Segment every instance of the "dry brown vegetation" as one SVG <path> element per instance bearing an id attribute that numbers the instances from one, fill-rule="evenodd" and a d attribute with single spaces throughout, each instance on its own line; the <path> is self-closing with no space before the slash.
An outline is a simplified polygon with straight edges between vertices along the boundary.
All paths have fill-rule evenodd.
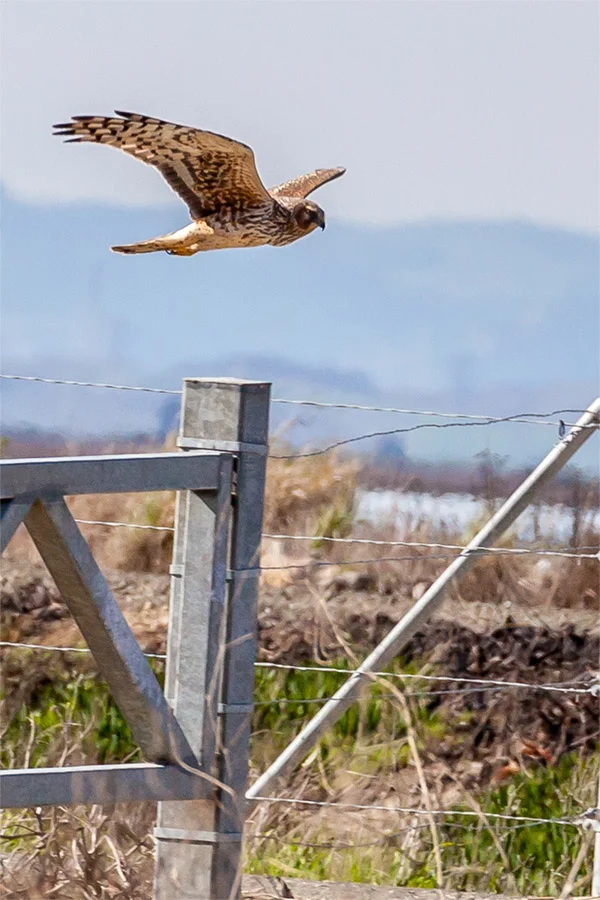
<path id="1" fill-rule="evenodd" d="M 391 699 L 361 704 L 351 739 L 338 732 L 290 780 L 284 792 L 309 799 L 400 805 L 476 804 L 484 789 L 557 771 L 564 756 L 575 751 L 581 755 L 582 769 L 568 784 L 572 806 L 589 805 L 587 760 L 598 741 L 597 712 L 592 695 L 579 699 L 533 694 L 476 692 L 419 699 L 417 689 L 443 689 L 444 683 L 407 683 L 415 696 L 393 697 L 394 681 L 384 689 Z M 306 542 L 263 540 L 262 565 L 268 568 L 261 581 L 259 635 L 260 659 L 290 663 L 355 661 L 376 644 L 447 564 L 452 551 L 353 544 L 331 544 L 319 536 L 394 540 L 399 536 L 389 522 L 372 527 L 352 521 L 359 463 L 330 455 L 296 461 L 269 461 L 264 530 L 270 534 L 307 534 L 316 538 Z M 414 672 L 541 682 L 589 679 L 597 663 L 598 638 L 589 633 L 599 610 L 597 561 L 508 556 L 483 557 L 468 576 L 449 590 L 446 608 L 410 645 L 401 665 Z M 3 887 L 10 898 L 148 898 L 152 869 L 154 808 L 149 804 L 131 806 L 55 809 L 9 814 L 8 855 L 2 858 Z M 431 859 L 436 839 L 429 829 L 404 831 L 400 843 L 388 836 L 412 823 L 375 814 L 361 818 L 265 805 L 253 814 L 248 857 L 253 870 L 301 875 L 303 864 L 311 877 L 369 878 L 412 877 Z M 83 529 L 144 649 L 164 652 L 172 532 L 84 524 Z M 81 641 L 26 534 L 18 533 L 11 544 L 3 573 L 2 638 L 71 646 Z M 34 710 L 48 686 L 71 684 L 94 674 L 93 662 L 86 657 L 9 653 L 4 660 L 5 723 L 21 709 Z M 309 686 L 282 678 L 262 685 L 253 748 L 253 772 L 259 772 L 316 707 L 275 705 L 276 716 L 268 702 Z M 171 494 L 72 497 L 70 507 L 78 519 L 171 527 L 175 500 Z M 96 750 L 86 726 L 63 721 L 50 729 L 45 756 L 49 764 L 91 762 Z M 303 843 L 364 842 L 373 833 L 386 840 L 349 863 L 348 854 L 302 847 Z M 466 536 L 418 520 L 402 539 L 461 544 Z M 446 886 L 486 883 L 465 848 L 453 871 L 444 873 Z M 26 737 L 7 760 L 10 765 L 27 765 L 38 743 L 37 725 L 26 730 Z M 565 864 L 541 885 L 553 892 L 564 883 L 571 855 Z M 579 543 L 597 547 L 599 536 L 585 531 L 586 510 L 581 508 Z M 499 829 L 493 828 L 492 845 L 505 840 Z M 515 891 L 508 874 L 500 888 Z M 477 828 L 492 836 L 484 818 Z M 381 562 L 359 563 L 368 556 Z"/>
<path id="2" fill-rule="evenodd" d="M 262 554 L 264 585 L 283 586 L 298 582 L 306 573 L 302 570 L 284 570 L 285 565 L 306 564 L 320 590 L 329 594 L 357 586 L 389 595 L 395 592 L 416 599 L 456 553 L 446 549 L 393 547 L 368 544 L 337 544 L 318 540 L 318 536 L 372 539 L 391 542 L 399 537 L 395 526 L 388 520 L 374 526 L 354 522 L 354 507 L 357 484 L 363 475 L 359 461 L 332 454 L 295 460 L 270 459 L 267 472 L 264 521 L 264 533 L 314 535 L 316 540 L 303 542 L 264 539 Z M 451 590 L 452 600 L 498 603 L 516 602 L 535 608 L 577 608 L 597 610 L 599 601 L 598 567 L 596 560 L 491 555 L 480 560 L 476 568 Z M 102 568 L 126 572 L 166 573 L 172 554 L 172 532 L 97 525 L 81 525 L 92 550 Z M 73 514 L 78 520 L 169 527 L 173 524 L 174 494 L 161 493 L 78 496 L 68 500 Z M 409 541 L 463 544 L 469 537 L 442 523 L 434 525 L 424 518 L 404 523 L 402 538 Z M 582 505 L 575 516 L 578 543 L 593 552 L 598 550 L 600 536 L 588 526 L 588 506 Z M 8 558 L 40 560 L 24 529 L 19 530 L 7 550 Z M 591 493 L 580 486 L 577 493 L 582 502 L 590 503 Z M 510 548 L 516 545 L 509 536 L 499 546 Z M 376 562 L 363 564 L 368 557 Z"/>

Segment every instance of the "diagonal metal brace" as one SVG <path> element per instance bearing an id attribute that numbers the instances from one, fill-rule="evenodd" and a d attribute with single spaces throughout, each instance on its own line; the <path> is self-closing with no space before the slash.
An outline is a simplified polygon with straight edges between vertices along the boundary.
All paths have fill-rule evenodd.
<path id="1" fill-rule="evenodd" d="M 24 520 L 33 501 L 31 497 L 20 496 L 18 499 L 2 499 L 1 501 L 0 552 L 3 553 L 18 527 Z"/>
<path id="2" fill-rule="evenodd" d="M 135 740 L 147 760 L 158 762 L 176 762 L 182 758 L 188 765 L 197 765 L 195 757 L 149 665 L 76 523 L 61 497 L 56 499 L 35 500 L 25 518 L 25 524 L 60 592 L 81 631 L 114 698 L 131 728 Z"/>

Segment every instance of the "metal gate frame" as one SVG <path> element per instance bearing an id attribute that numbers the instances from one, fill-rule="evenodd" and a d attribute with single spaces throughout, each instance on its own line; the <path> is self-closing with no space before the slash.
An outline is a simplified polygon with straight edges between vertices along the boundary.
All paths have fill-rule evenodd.
<path id="1" fill-rule="evenodd" d="M 232 379 L 184 379 L 179 447 L 187 452 L 0 461 L 1 551 L 22 523 L 26 527 L 86 641 L 147 762 L 132 764 L 0 771 L 0 807 L 114 803 L 135 800 L 159 801 L 154 900 L 229 900 L 239 895 L 243 828 L 256 652 L 256 603 L 267 447 L 270 384 Z M 65 501 L 67 495 L 177 490 L 165 691 L 164 695 Z"/>
<path id="2" fill-rule="evenodd" d="M 154 799 L 207 794 L 207 782 L 177 767 L 181 760 L 192 769 L 205 768 L 210 755 L 191 744 L 170 707 L 147 660 L 139 646 L 64 499 L 65 495 L 185 489 L 204 504 L 216 503 L 222 520 L 226 523 L 231 481 L 231 458 L 225 455 L 197 452 L 193 454 L 163 454 L 0 461 L 2 508 L 2 551 L 22 521 L 46 565 L 96 661 L 99 670 L 130 727 L 135 741 L 150 764 L 16 770 L 0 771 L 0 799 L 3 806 L 114 802 L 126 799 Z M 220 611 L 224 605 L 226 549 L 217 527 L 210 575 L 215 601 L 212 612 L 212 628 L 220 628 Z"/>

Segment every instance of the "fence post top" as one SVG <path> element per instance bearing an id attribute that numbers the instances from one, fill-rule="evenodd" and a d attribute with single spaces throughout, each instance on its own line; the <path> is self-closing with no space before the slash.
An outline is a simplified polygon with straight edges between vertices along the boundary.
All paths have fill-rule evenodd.
<path id="1" fill-rule="evenodd" d="M 192 446 L 207 449 L 226 449 L 232 452 L 237 452 L 242 449 L 252 449 L 257 452 L 264 452 L 268 441 L 269 402 L 271 386 L 269 382 L 254 381 L 232 378 L 203 378 L 184 378 L 178 446 Z"/>
<path id="2" fill-rule="evenodd" d="M 225 377 L 185 377 L 183 380 L 185 387 L 197 384 L 204 386 L 211 386 L 229 388 L 233 388 L 237 387 L 242 388 L 246 387 L 265 388 L 270 388 L 272 383 L 267 381 L 244 379 L 223 376 Z"/>

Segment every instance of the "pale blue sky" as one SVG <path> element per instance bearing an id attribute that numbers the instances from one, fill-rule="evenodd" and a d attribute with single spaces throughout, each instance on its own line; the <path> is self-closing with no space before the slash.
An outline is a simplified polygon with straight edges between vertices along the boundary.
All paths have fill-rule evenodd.
<path id="1" fill-rule="evenodd" d="M 66 148 L 50 136 L 50 125 L 73 114 L 110 113 L 114 107 L 139 111 L 219 131 L 252 144 L 265 182 L 274 183 L 314 167 L 344 165 L 349 169 L 344 181 L 325 188 L 321 196 L 330 216 L 357 223 L 390 224 L 432 217 L 469 218 L 523 218 L 578 229 L 599 229 L 598 3 L 588 0 L 508 0 L 361 2 L 249 2 L 147 2 L 143 0 L 19 0 L 2 2 L 2 181 L 8 192 L 36 203 L 81 200 L 153 206 L 178 202 L 154 172 L 115 152 L 95 147 Z"/>
<path id="2" fill-rule="evenodd" d="M 3 222 L 2 345 L 4 370 L 76 379 L 177 386 L 182 376 L 226 373 L 275 379 L 278 393 L 391 405 L 501 414 L 587 405 L 598 382 L 599 58 L 599 4 L 593 0 L 509 0 L 361 2 L 229 2 L 118 0 L 6 0 L 0 3 Z M 181 259 L 160 254 L 132 259 L 109 253 L 109 245 L 149 238 L 187 223 L 187 210 L 153 170 L 107 147 L 65 144 L 51 136 L 51 125 L 75 114 L 110 114 L 116 106 L 222 132 L 253 145 L 264 182 L 271 185 L 317 167 L 345 165 L 348 173 L 317 194 L 328 215 L 328 229 L 286 248 L 222 252 Z M 14 421 L 100 429 L 143 427 L 119 396 L 102 413 L 100 398 L 35 391 L 28 384 L 4 404 Z M 481 435 L 420 432 L 406 446 L 419 456 L 470 457 L 481 447 Z M 508 427 L 497 432 L 490 448 L 519 459 L 535 457 L 547 444 L 544 428 L 518 432 Z"/>

